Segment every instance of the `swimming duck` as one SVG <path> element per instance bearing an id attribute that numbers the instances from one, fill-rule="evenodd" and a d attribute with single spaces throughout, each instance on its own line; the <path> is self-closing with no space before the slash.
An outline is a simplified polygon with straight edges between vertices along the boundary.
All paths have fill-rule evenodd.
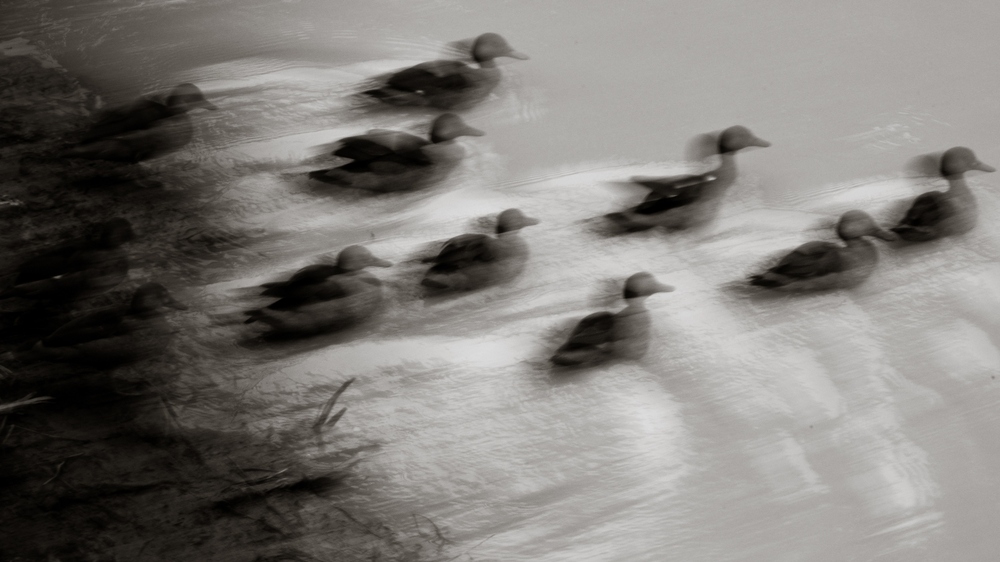
<path id="1" fill-rule="evenodd" d="M 101 225 L 100 237 L 95 241 L 74 242 L 58 246 L 24 262 L 19 268 L 13 286 L 0 293 L 0 298 L 18 297 L 37 300 L 68 300 L 82 296 L 88 296 L 108 291 L 123 281 L 127 275 L 129 267 L 127 254 L 121 246 L 135 237 L 130 222 L 123 218 L 115 218 Z"/>
<path id="2" fill-rule="evenodd" d="M 103 119 L 87 134 L 82 142 L 61 152 L 61 157 L 129 163 L 136 163 L 160 157 L 173 152 L 188 144 L 194 135 L 194 126 L 187 112 L 198 107 L 215 110 L 215 106 L 206 100 L 198 89 L 190 84 L 182 84 L 172 93 L 165 105 L 151 100 L 142 100 L 130 108 L 113 112 Z"/>
<path id="3" fill-rule="evenodd" d="M 637 231 L 662 226 L 672 229 L 682 229 L 704 223 L 715 217 L 724 192 L 735 182 L 737 175 L 735 156 L 738 151 L 751 147 L 769 147 L 770 143 L 757 137 L 744 126 L 733 126 L 724 130 L 718 138 L 717 148 L 721 161 L 717 168 L 702 174 L 673 176 L 660 178 L 650 177 L 634 177 L 631 181 L 652 190 L 643 203 L 626 211 L 605 215 L 613 222 L 628 231 Z"/>
<path id="4" fill-rule="evenodd" d="M 651 319 L 644 302 L 647 297 L 656 293 L 674 291 L 673 287 L 659 282 L 650 273 L 643 272 L 632 275 L 626 282 L 623 294 L 627 307 L 616 313 L 604 311 L 591 314 L 582 319 L 573 330 L 570 336 L 551 359 L 552 363 L 561 366 L 593 365 L 611 357 L 638 359 L 644 356 L 648 349 Z"/>
<path id="5" fill-rule="evenodd" d="M 509 281 L 520 274 L 524 269 L 529 253 L 527 244 L 519 235 L 519 231 L 524 227 L 538 224 L 539 220 L 525 216 L 519 209 L 507 209 L 497 217 L 496 238 L 481 234 L 464 234 L 448 240 L 437 256 L 426 261 L 435 263 L 424 276 L 421 284 L 431 289 L 460 291 L 480 288 Z"/>
<path id="6" fill-rule="evenodd" d="M 164 318 L 163 307 L 186 310 L 186 306 L 175 300 L 163 285 L 156 283 L 146 283 L 135 290 L 129 306 L 111 308 L 91 313 L 66 323 L 38 343 L 34 350 L 49 360 L 110 364 L 118 364 L 139 360 L 164 350 L 171 331 Z"/>
<path id="7" fill-rule="evenodd" d="M 888 241 L 897 240 L 896 235 L 879 227 L 869 215 L 859 210 L 851 210 L 842 215 L 837 226 L 837 234 L 846 243 L 842 246 L 832 242 L 816 241 L 805 243 L 786 255 L 778 264 L 762 274 L 750 276 L 750 284 L 767 288 L 791 290 L 818 290 L 853 287 L 865 281 L 872 273 L 878 261 L 878 251 L 874 244 L 862 237 L 872 236 Z"/>
<path id="8" fill-rule="evenodd" d="M 340 167 L 310 172 L 309 178 L 336 185 L 376 191 L 395 191 L 421 188 L 441 179 L 459 163 L 464 155 L 464 149 L 454 140 L 462 136 L 483 136 L 483 132 L 468 125 L 458 116 L 452 113 L 446 113 L 436 118 L 432 124 L 429 140 L 407 133 L 388 130 L 371 130 L 369 134 L 345 138 L 341 140 L 333 155 L 352 159 L 353 161 Z"/>
<path id="9" fill-rule="evenodd" d="M 363 93 L 392 105 L 427 106 L 443 109 L 454 109 L 465 108 L 480 102 L 496 87 L 501 78 L 501 72 L 494 61 L 503 56 L 527 61 L 528 56 L 514 50 L 503 37 L 495 33 L 486 33 L 479 36 L 472 45 L 471 54 L 478 68 L 459 61 L 441 60 L 426 62 L 397 72 L 388 78 L 384 86 Z"/>
<path id="10" fill-rule="evenodd" d="M 87 143 L 99 139 L 119 135 L 133 131 L 150 128 L 158 121 L 199 108 L 217 110 L 216 106 L 208 101 L 200 90 L 194 84 L 186 83 L 176 87 L 163 103 L 149 99 L 140 99 L 128 106 L 114 108 L 104 112 L 83 136 L 80 142 Z"/>
<path id="11" fill-rule="evenodd" d="M 964 178 L 966 172 L 977 170 L 985 172 L 994 172 L 995 168 L 979 161 L 971 149 L 964 147 L 952 147 L 941 156 L 940 174 L 949 181 L 949 190 L 927 192 L 917 197 L 899 225 L 891 229 L 902 239 L 915 242 L 935 240 L 942 237 L 966 233 L 975 227 L 978 217 L 976 201 Z"/>
<path id="12" fill-rule="evenodd" d="M 343 329 L 354 325 L 373 316 L 377 311 L 382 301 L 382 284 L 379 279 L 355 264 L 358 268 L 327 276 L 318 282 L 306 283 L 313 273 L 300 277 L 301 284 L 290 279 L 291 286 L 268 287 L 280 291 L 284 296 L 266 308 L 248 311 L 247 325 L 258 321 L 271 327 L 270 335 L 306 336 Z M 374 266 L 385 262 L 379 261 Z"/>
<path id="13" fill-rule="evenodd" d="M 260 286 L 265 289 L 260 295 L 282 298 L 294 296 L 304 291 L 308 292 L 314 287 L 327 281 L 330 277 L 360 271 L 367 267 L 388 267 L 392 265 L 388 261 L 375 257 L 366 247 L 355 245 L 344 248 L 339 254 L 336 265 L 326 264 L 317 264 L 308 266 L 299 270 L 286 281 L 266 283 Z"/>

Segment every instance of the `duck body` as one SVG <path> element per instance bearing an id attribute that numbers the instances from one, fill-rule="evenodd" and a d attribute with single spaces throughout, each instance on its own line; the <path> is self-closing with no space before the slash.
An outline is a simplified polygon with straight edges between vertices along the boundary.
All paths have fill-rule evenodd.
<path id="1" fill-rule="evenodd" d="M 496 237 L 480 234 L 464 234 L 448 240 L 437 256 L 428 261 L 435 263 L 426 273 L 420 284 L 433 290 L 466 291 L 508 282 L 523 273 L 530 252 L 527 244 L 519 235 L 520 228 L 536 224 L 537 220 L 524 216 L 518 209 L 509 209 L 499 215 Z"/>
<path id="2" fill-rule="evenodd" d="M 649 312 L 644 303 L 645 298 L 655 293 L 674 291 L 673 287 L 658 282 L 648 272 L 632 275 L 626 283 L 625 297 L 627 305 L 624 309 L 616 313 L 604 311 L 591 314 L 581 320 L 576 326 L 565 343 L 553 355 L 551 362 L 559 366 L 586 366 L 599 364 L 611 358 L 630 359 L 640 359 L 648 352 L 652 322 Z"/>
<path id="3" fill-rule="evenodd" d="M 473 66 L 460 61 L 448 60 L 429 61 L 397 72 L 388 78 L 383 86 L 363 93 L 391 105 L 432 107 L 442 109 L 462 109 L 470 107 L 485 99 L 499 83 L 502 75 L 494 60 L 499 57 L 509 57 L 524 60 L 528 57 L 512 49 L 499 34 L 487 33 L 478 37 L 472 47 L 472 54 L 477 66 Z"/>
<path id="4" fill-rule="evenodd" d="M 167 307 L 183 310 L 187 308 L 172 298 L 163 286 L 156 283 L 149 283 L 137 289 L 128 307 L 115 307 L 88 314 L 64 324 L 37 344 L 35 350 L 47 359 L 55 361 L 110 365 L 133 362 L 156 354 L 165 350 L 171 330 L 165 319 L 162 308 Z"/>
<path id="5" fill-rule="evenodd" d="M 399 131 L 375 130 L 363 135 L 341 139 L 339 148 L 333 152 L 334 156 L 349 158 L 353 161 L 339 167 L 309 172 L 309 178 L 332 185 L 381 192 L 416 190 L 438 182 L 450 173 L 465 156 L 465 149 L 455 140 L 462 136 L 481 136 L 485 133 L 467 125 L 456 115 L 448 113 L 438 117 L 431 126 L 430 140 Z"/>
<path id="6" fill-rule="evenodd" d="M 360 271 L 367 267 L 390 267 L 391 263 L 376 257 L 364 247 L 355 245 L 344 248 L 338 255 L 337 264 L 316 264 L 304 267 L 295 272 L 287 281 L 282 281 L 266 283 L 261 286 L 264 290 L 260 295 L 283 298 L 296 296 L 303 292 L 308 292 L 314 287 L 320 285 L 335 276 Z"/>
<path id="7" fill-rule="evenodd" d="M 838 234 L 844 241 L 843 245 L 821 241 L 808 242 L 798 247 L 780 260 L 778 264 L 761 274 L 751 276 L 750 281 L 752 285 L 773 289 L 800 291 L 812 291 L 854 287 L 862 283 L 870 276 L 878 262 L 878 251 L 873 243 L 861 236 L 873 236 L 889 241 L 896 239 L 896 235 L 878 227 L 868 215 L 860 211 L 850 211 L 842 216 L 838 225 Z"/>
<path id="8" fill-rule="evenodd" d="M 196 108 L 215 110 L 216 106 L 206 100 L 200 90 L 192 84 L 180 84 L 169 96 L 164 103 L 148 99 L 141 99 L 129 106 L 113 109 L 105 112 L 89 130 L 85 132 L 79 144 L 61 152 L 63 157 L 129 163 L 136 163 L 168 154 L 188 144 L 193 137 L 195 127 L 187 113 Z"/>
<path id="9" fill-rule="evenodd" d="M 766 147 L 771 144 L 756 137 L 745 127 L 736 126 L 726 129 L 720 136 L 718 142 L 720 165 L 708 173 L 657 178 L 653 177 L 634 177 L 632 181 L 651 190 L 643 202 L 628 210 L 607 215 L 608 219 L 627 231 L 640 231 L 660 226 L 669 229 L 685 229 L 709 222 L 717 215 L 723 194 L 733 185 L 738 175 L 735 159 L 736 151 L 753 146 Z"/>
<path id="10" fill-rule="evenodd" d="M 978 220 L 978 204 L 964 177 L 965 172 L 976 170 L 987 172 L 995 171 L 994 167 L 981 163 L 970 149 L 963 147 L 955 147 L 943 153 L 941 165 L 941 175 L 949 181 L 948 191 L 933 191 L 922 194 L 916 198 L 904 217 L 897 226 L 892 229 L 902 239 L 913 242 L 921 242 L 934 240 L 944 237 L 964 234 L 974 229 Z"/>
<path id="11" fill-rule="evenodd" d="M 73 242 L 42 253 L 26 261 L 20 266 L 13 285 L 0 294 L 0 298 L 15 297 L 38 300 L 67 300 L 106 292 L 121 283 L 127 275 L 129 268 L 128 256 L 122 245 L 135 237 L 130 224 L 126 219 L 115 219 L 102 225 L 100 240 L 89 242 Z"/>
<path id="12" fill-rule="evenodd" d="M 376 276 L 364 271 L 354 271 L 328 277 L 324 281 L 300 288 L 263 309 L 248 311 L 246 323 L 260 322 L 270 327 L 272 334 L 305 336 L 344 329 L 355 325 L 371 317 L 379 310 L 383 297 L 382 283 Z"/>

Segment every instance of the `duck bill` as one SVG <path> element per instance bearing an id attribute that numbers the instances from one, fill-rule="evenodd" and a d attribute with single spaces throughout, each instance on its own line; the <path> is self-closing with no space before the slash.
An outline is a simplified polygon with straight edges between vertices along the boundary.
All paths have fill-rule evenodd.
<path id="1" fill-rule="evenodd" d="M 655 288 L 655 292 L 663 292 L 663 293 L 675 291 L 675 287 L 662 283 L 657 282 Z"/>
<path id="2" fill-rule="evenodd" d="M 530 226 L 539 224 L 540 222 L 539 220 L 534 218 L 528 217 L 524 217 L 524 223 L 526 226 Z"/>
<path id="3" fill-rule="evenodd" d="M 523 53 L 513 50 L 511 50 L 504 56 L 520 60 L 530 60 L 529 56 Z"/>
<path id="4" fill-rule="evenodd" d="M 486 133 L 478 129 L 469 126 L 465 126 L 461 131 L 461 136 L 485 136 Z"/>
<path id="5" fill-rule="evenodd" d="M 765 140 L 761 139 L 755 136 L 750 142 L 750 146 L 760 147 L 765 148 L 771 146 L 771 143 Z"/>
<path id="6" fill-rule="evenodd" d="M 872 235 L 880 239 L 887 241 L 894 241 L 898 240 L 898 235 L 890 231 L 881 229 L 873 232 Z"/>
<path id="7" fill-rule="evenodd" d="M 996 168 L 992 166 L 986 164 L 979 161 L 977 161 L 972 165 L 972 169 L 985 172 L 995 172 Z"/>
<path id="8" fill-rule="evenodd" d="M 392 263 L 386 260 L 382 259 L 378 259 L 376 258 L 372 263 L 373 266 L 380 267 L 391 267 Z"/>
<path id="9" fill-rule="evenodd" d="M 187 306 L 174 299 L 171 298 L 165 302 L 164 301 L 164 305 L 177 310 L 188 310 Z"/>

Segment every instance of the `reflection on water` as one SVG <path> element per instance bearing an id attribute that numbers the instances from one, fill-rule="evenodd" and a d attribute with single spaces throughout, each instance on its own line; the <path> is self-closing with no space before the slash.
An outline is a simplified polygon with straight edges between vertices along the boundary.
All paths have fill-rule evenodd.
<path id="1" fill-rule="evenodd" d="M 426 516 L 453 540 L 447 555 L 490 560 L 865 560 L 927 553 L 931 559 L 974 558 L 993 546 L 985 526 L 996 513 L 992 419 L 1000 357 L 1000 271 L 996 266 L 1000 230 L 988 219 L 967 235 L 918 244 L 885 244 L 857 288 L 803 295 L 750 295 L 731 286 L 807 241 L 832 240 L 836 218 L 858 208 L 879 224 L 897 224 L 918 194 L 946 186 L 944 177 L 917 177 L 904 168 L 916 152 L 969 144 L 986 162 L 995 162 L 997 111 L 982 94 L 993 86 L 976 68 L 996 39 L 986 24 L 994 8 L 927 6 L 918 14 L 901 2 L 798 7 L 716 2 L 674 7 L 552 1 L 465 6 L 447 2 L 302 2 L 219 2 L 14 4 L 3 29 L 22 38 L 3 43 L 6 56 L 43 52 L 116 105 L 184 83 L 195 83 L 219 111 L 182 113 L 191 134 L 135 168 L 95 165 L 105 180 L 54 193 L 30 188 L 57 167 L 41 153 L 3 168 L 4 178 L 18 178 L 12 200 L 35 209 L 78 208 L 55 224 L 16 223 L 40 243 L 80 218 L 122 214 L 136 226 L 127 278 L 91 305 L 121 305 L 125 294 L 154 279 L 192 309 L 171 314 L 166 364 L 179 366 L 166 385 L 187 398 L 172 407 L 189 426 L 215 428 L 237 420 L 255 436 L 314 421 L 336 386 L 351 379 L 352 406 L 336 426 L 337 447 L 359 453 L 352 495 L 335 502 L 392 519 Z M 480 104 L 460 111 L 460 120 L 488 134 L 433 137 L 436 110 L 381 107 L 355 97 L 368 81 L 427 60 L 461 58 L 448 42 L 472 38 L 494 29 L 533 58 L 499 66 L 503 78 Z M 742 122 L 774 144 L 744 160 L 705 224 L 676 233 L 651 229 L 609 237 L 593 221 L 649 197 L 649 177 L 719 178 L 719 171 L 672 162 L 692 135 Z M 640 357 L 564 373 L 549 362 L 582 316 L 620 306 L 623 280 L 642 270 L 677 289 L 647 303 L 648 349 Z M 518 233 L 517 274 L 447 299 L 426 299 L 427 258 L 455 269 L 498 262 L 496 216 L 505 209 L 519 209 L 539 223 Z M 393 265 L 374 274 L 356 269 L 324 276 L 304 294 L 260 296 L 260 285 L 283 280 L 354 244 Z M 363 322 L 306 324 L 326 334 L 295 341 L 262 341 L 247 309 L 277 328 L 288 310 L 324 302 L 319 319 L 347 317 L 346 300 L 357 296 Z M 309 176 L 354 165 L 376 176 L 402 171 L 411 191 L 343 189 Z M 1000 212 L 987 177 L 967 179 L 984 218 Z M 22 127 L 5 136 L 38 147 L 55 133 Z M 366 151 L 330 155 L 340 139 L 364 139 Z M 439 143 L 463 152 L 434 173 Z M 305 461 L 321 463 L 328 449 L 298 444 Z M 452 249 L 462 267 L 440 257 L 458 233 L 467 233 Z M 673 182 L 653 203 L 689 193 Z M 82 107 L 87 96 L 66 92 L 64 106 Z M 82 111 L 60 109 L 73 117 L 84 131 Z"/>

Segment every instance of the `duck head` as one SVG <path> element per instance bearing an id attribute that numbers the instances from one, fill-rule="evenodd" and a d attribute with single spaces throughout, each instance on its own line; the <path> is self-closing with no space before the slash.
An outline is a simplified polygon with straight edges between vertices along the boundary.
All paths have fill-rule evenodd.
<path id="1" fill-rule="evenodd" d="M 100 245 L 107 248 L 116 248 L 129 241 L 133 240 L 135 236 L 134 232 L 130 223 L 127 219 L 121 218 L 115 218 L 103 224 L 101 228 L 100 241 Z"/>
<path id="2" fill-rule="evenodd" d="M 973 151 L 968 148 L 959 146 L 948 149 L 942 156 L 940 170 L 943 177 L 961 177 L 965 172 L 976 170 L 986 172 L 994 172 L 995 168 L 979 161 Z"/>
<path id="3" fill-rule="evenodd" d="M 864 236 L 874 236 L 883 240 L 889 241 L 893 241 L 898 239 L 897 235 L 878 226 L 874 219 L 865 212 L 858 210 L 852 210 L 843 214 L 838 222 L 837 229 L 838 236 L 844 240 L 850 240 L 860 238 Z"/>
<path id="4" fill-rule="evenodd" d="M 768 147 L 772 145 L 769 142 L 757 137 L 746 127 L 737 125 L 728 128 L 723 131 L 719 138 L 718 146 L 720 154 L 730 153 L 751 147 Z"/>
<path id="5" fill-rule="evenodd" d="M 434 120 L 431 130 L 431 138 L 432 142 L 437 143 L 449 141 L 462 136 L 483 136 L 485 133 L 466 124 L 458 115 L 451 113 L 445 113 Z"/>
<path id="6" fill-rule="evenodd" d="M 130 307 L 130 312 L 138 314 L 149 314 L 157 312 L 161 307 L 168 307 L 180 310 L 187 310 L 187 307 L 173 298 L 164 286 L 158 283 L 153 282 L 142 285 L 138 288 L 133 295 Z"/>
<path id="7" fill-rule="evenodd" d="M 378 267 L 391 267 L 391 262 L 377 258 L 365 247 L 357 245 L 353 245 L 343 249 L 338 256 L 337 266 L 346 271 L 359 271 L 367 267 L 373 266 Z"/>
<path id="8" fill-rule="evenodd" d="M 522 60 L 529 60 L 528 56 L 513 49 L 501 35 L 494 33 L 486 33 L 478 36 L 472 47 L 472 56 L 479 63 L 491 61 L 496 58 L 501 57 L 507 57 Z"/>
<path id="9" fill-rule="evenodd" d="M 508 209 L 499 214 L 497 221 L 497 234 L 502 234 L 508 232 L 515 232 L 525 227 L 539 224 L 538 220 L 525 215 L 518 209 Z"/>
<path id="10" fill-rule="evenodd" d="M 186 112 L 199 107 L 210 110 L 214 110 L 219 109 L 215 105 L 209 102 L 199 88 L 189 82 L 178 86 L 172 91 L 166 101 L 166 105 L 171 108 L 184 112 Z"/>
<path id="11" fill-rule="evenodd" d="M 625 284 L 623 293 L 623 297 L 628 300 L 648 297 L 653 294 L 657 293 L 674 291 L 675 287 L 658 282 L 653 275 L 647 272 L 640 272 L 629 277 Z"/>

